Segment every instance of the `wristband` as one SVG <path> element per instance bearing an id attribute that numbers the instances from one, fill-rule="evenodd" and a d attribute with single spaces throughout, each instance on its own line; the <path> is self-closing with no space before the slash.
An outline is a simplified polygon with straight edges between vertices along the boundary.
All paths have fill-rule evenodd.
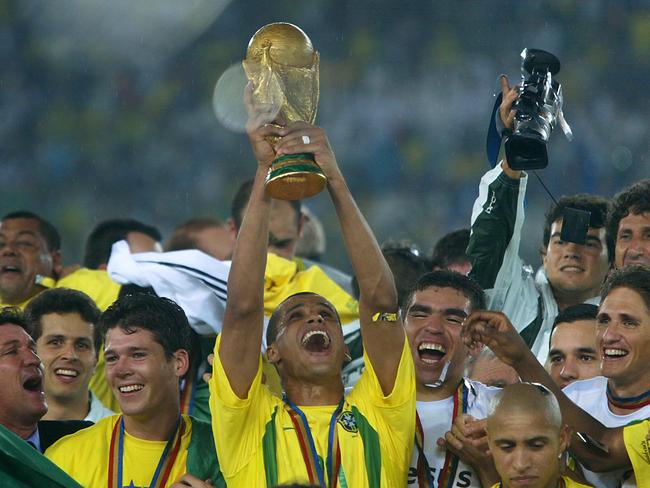
<path id="1" fill-rule="evenodd" d="M 387 322 L 396 322 L 397 320 L 397 313 L 388 313 L 386 312 L 380 313 L 379 312 L 372 315 L 372 322 L 386 321 Z"/>

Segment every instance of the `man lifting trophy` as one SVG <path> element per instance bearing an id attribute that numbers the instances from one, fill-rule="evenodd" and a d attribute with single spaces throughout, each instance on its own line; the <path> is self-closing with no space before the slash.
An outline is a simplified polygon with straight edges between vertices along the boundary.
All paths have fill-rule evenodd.
<path id="1" fill-rule="evenodd" d="M 246 57 L 242 64 L 247 77 L 253 86 L 252 96 L 255 104 L 271 106 L 278 112 L 272 124 L 282 127 L 292 122 L 303 121 L 313 124 L 316 116 L 319 93 L 319 54 L 314 49 L 310 39 L 299 27 L 289 23 L 271 23 L 259 29 L 249 41 Z M 276 199 L 293 200 L 310 197 L 318 193 L 325 187 L 327 180 L 312 153 L 304 153 L 279 155 L 273 162 L 266 179 L 266 191 L 269 196 Z M 310 143 L 309 136 L 305 134 L 302 138 L 305 145 Z M 274 138 L 270 142 L 275 145 L 278 138 Z"/>

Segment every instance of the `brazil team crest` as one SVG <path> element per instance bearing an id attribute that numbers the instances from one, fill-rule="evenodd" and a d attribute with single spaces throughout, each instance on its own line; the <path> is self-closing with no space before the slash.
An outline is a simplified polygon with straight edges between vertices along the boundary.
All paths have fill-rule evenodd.
<path id="1" fill-rule="evenodd" d="M 351 411 L 344 411 L 339 415 L 338 419 L 338 423 L 347 431 L 353 433 L 358 433 L 358 428 L 356 423 L 356 419 Z"/>

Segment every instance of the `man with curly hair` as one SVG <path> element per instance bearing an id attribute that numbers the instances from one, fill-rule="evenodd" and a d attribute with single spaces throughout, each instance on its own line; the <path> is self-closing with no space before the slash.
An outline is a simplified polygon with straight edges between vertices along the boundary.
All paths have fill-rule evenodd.
<path id="1" fill-rule="evenodd" d="M 632 264 L 650 266 L 650 179 L 645 179 L 634 184 L 620 192 L 613 198 L 607 222 L 607 239 L 611 254 L 615 255 L 615 264 L 617 268 Z"/>

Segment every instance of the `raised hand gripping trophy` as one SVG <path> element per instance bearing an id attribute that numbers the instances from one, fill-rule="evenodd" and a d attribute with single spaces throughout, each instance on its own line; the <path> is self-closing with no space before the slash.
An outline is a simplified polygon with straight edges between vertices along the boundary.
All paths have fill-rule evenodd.
<path id="1" fill-rule="evenodd" d="M 310 39 L 299 27 L 289 23 L 271 23 L 259 29 L 249 41 L 246 58 L 242 63 L 247 77 L 254 85 L 253 97 L 254 103 L 270 105 L 277 108 L 278 114 L 274 122 L 281 126 L 296 121 L 314 122 L 316 116 L 319 93 L 319 54 L 314 49 Z M 326 186 L 326 177 L 315 161 L 314 155 L 309 153 L 281 155 L 272 162 L 266 181 L 267 194 L 273 198 L 288 200 L 307 198 L 320 192 Z M 308 136 L 303 136 L 305 144 L 309 143 Z M 270 140 L 274 144 L 278 140 Z"/>

